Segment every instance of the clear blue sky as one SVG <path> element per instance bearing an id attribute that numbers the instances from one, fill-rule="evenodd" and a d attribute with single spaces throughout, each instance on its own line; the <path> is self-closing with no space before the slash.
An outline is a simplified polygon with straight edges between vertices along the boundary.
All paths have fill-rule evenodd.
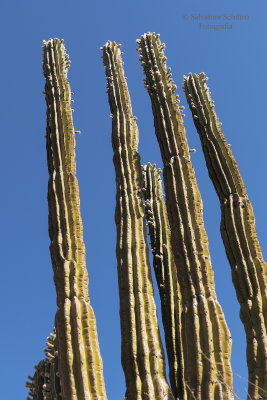
<path id="1" fill-rule="evenodd" d="M 217 293 L 233 337 L 232 366 L 234 373 L 247 377 L 244 330 L 239 318 L 239 308 L 231 280 L 230 269 L 219 234 L 220 212 L 218 200 L 208 176 L 199 141 L 181 88 L 183 74 L 204 71 L 209 77 L 209 85 L 223 130 L 237 160 L 255 212 L 257 230 L 264 254 L 266 254 L 267 221 L 266 216 L 266 155 L 267 137 L 265 120 L 267 105 L 265 73 L 267 69 L 266 34 L 267 5 L 265 1 L 231 0 L 220 1 L 216 0 L 158 1 L 113 1 L 27 0 L 10 0 L 1 4 L 1 131 L 1 270 L 0 289 L 2 306 L 0 339 L 2 360 L 0 365 L 1 387 L 1 400 L 25 399 L 27 391 L 24 386 L 27 375 L 33 375 L 33 366 L 42 359 L 46 338 L 52 330 L 56 308 L 55 291 L 49 251 L 47 192 L 48 179 L 45 142 L 46 114 L 45 99 L 41 93 L 44 88 L 41 51 L 42 41 L 53 37 L 64 38 L 71 61 L 69 78 L 74 97 L 74 126 L 83 133 L 76 137 L 77 172 L 80 188 L 81 206 L 89 276 L 89 293 L 96 316 L 107 391 L 109 400 L 122 400 L 125 390 L 124 377 L 120 363 L 120 334 L 118 292 L 115 249 L 116 234 L 114 220 L 115 198 L 115 179 L 112 158 L 110 113 L 107 99 L 105 75 L 99 49 L 108 39 L 121 43 L 134 114 L 138 119 L 142 163 L 155 162 L 160 168 L 161 160 L 154 132 L 150 100 L 143 87 L 143 77 L 135 42 L 143 33 L 150 31 L 161 34 L 161 40 L 166 43 L 166 53 L 181 100 L 181 105 L 185 105 L 185 123 L 190 147 L 198 149 L 192 158 L 204 204 L 205 227 L 208 232 Z M 205 15 L 220 16 L 227 29 L 217 31 L 201 28 L 195 17 Z M 246 396 L 246 382 L 235 377 L 235 386 L 243 400 Z M 232 20 L 231 15 L 246 16 L 250 19 Z"/>

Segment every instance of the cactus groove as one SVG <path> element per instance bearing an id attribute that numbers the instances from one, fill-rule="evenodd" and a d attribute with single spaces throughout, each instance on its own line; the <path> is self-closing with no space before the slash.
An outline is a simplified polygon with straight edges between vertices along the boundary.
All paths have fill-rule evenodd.
<path id="1" fill-rule="evenodd" d="M 169 374 L 172 391 L 176 399 L 184 399 L 185 388 L 184 377 L 184 365 L 181 334 L 181 307 L 180 290 L 177 276 L 177 272 L 171 248 L 170 231 L 165 202 L 163 196 L 162 185 L 160 175 L 161 170 L 148 163 L 143 169 L 143 192 L 145 200 L 145 210 L 149 231 L 153 256 L 153 264 L 161 301 L 161 311 L 165 335 L 165 340 L 169 365 Z"/>
<path id="2" fill-rule="evenodd" d="M 232 270 L 232 277 L 240 307 L 240 316 L 245 328 L 247 339 L 247 361 L 249 373 L 249 386 L 248 393 L 251 398 L 256 399 L 260 396 L 267 397 L 267 265 L 264 261 L 256 232 L 254 213 L 236 162 L 227 142 L 221 130 L 219 121 L 214 108 L 214 103 L 211 99 L 209 89 L 206 84 L 205 73 L 195 74 L 184 77 L 184 88 L 189 106 L 192 112 L 195 125 L 201 140 L 202 147 L 210 177 L 214 185 L 221 204 L 221 233 L 225 248 Z"/>
<path id="3" fill-rule="evenodd" d="M 232 373 L 230 364 L 231 344 L 231 337 L 221 308 L 216 298 L 213 272 L 210 259 L 207 236 L 204 228 L 202 203 L 190 157 L 181 112 L 178 105 L 179 101 L 174 93 L 176 89 L 171 78 L 170 70 L 166 66 L 164 48 L 159 39 L 159 35 L 149 33 L 142 36 L 139 44 L 140 60 L 146 76 L 145 85 L 151 98 L 156 134 L 159 143 L 164 166 L 163 172 L 166 198 L 166 203 L 171 231 L 171 239 L 173 252 L 181 293 L 182 307 L 182 335 L 184 358 L 185 381 L 187 388 L 187 399 L 226 400 L 233 399 L 232 388 Z"/>
<path id="4" fill-rule="evenodd" d="M 57 295 L 57 311 L 55 319 L 59 356 L 59 372 L 61 379 L 62 397 L 66 400 L 106 400 L 105 388 L 94 314 L 90 304 L 88 290 L 88 276 L 85 261 L 85 249 L 83 241 L 83 230 L 80 212 L 80 203 L 78 183 L 76 177 L 75 146 L 75 134 L 72 117 L 70 85 L 67 80 L 67 70 L 70 62 L 62 41 L 55 39 L 44 42 L 43 55 L 43 70 L 46 81 L 45 88 L 47 107 L 47 154 L 49 177 L 48 192 L 49 214 L 49 233 L 51 241 L 50 249 Z"/>
<path id="5" fill-rule="evenodd" d="M 164 355 L 158 326 L 149 261 L 148 245 L 146 239 L 146 229 L 144 217 L 144 210 L 141 195 L 141 188 L 142 174 L 139 154 L 137 150 L 138 144 L 138 130 L 132 111 L 131 103 L 122 65 L 120 46 L 113 42 L 108 41 L 103 48 L 103 60 L 106 72 L 108 87 L 108 94 L 112 120 L 112 140 L 117 187 L 115 220 L 117 227 L 117 246 L 118 276 L 120 300 L 120 310 L 122 341 L 122 363 L 126 380 L 126 391 L 125 400 L 174 400 L 166 379 Z"/>

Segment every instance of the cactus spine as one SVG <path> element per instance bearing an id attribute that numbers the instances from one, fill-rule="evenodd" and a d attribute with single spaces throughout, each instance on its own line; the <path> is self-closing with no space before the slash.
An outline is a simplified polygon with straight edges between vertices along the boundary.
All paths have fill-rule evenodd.
<path id="1" fill-rule="evenodd" d="M 163 195 L 162 185 L 160 175 L 161 170 L 148 163 L 143 169 L 143 191 L 145 200 L 145 210 L 149 231 L 153 256 L 153 264 L 158 285 L 161 302 L 161 307 L 167 353 L 168 357 L 170 382 L 173 394 L 176 399 L 184 399 L 185 388 L 184 377 L 184 365 L 181 332 L 181 299 L 176 267 L 173 256 L 171 246 L 170 231 L 166 207 Z"/>
<path id="2" fill-rule="evenodd" d="M 153 290 L 150 267 L 143 206 L 141 196 L 141 188 L 142 174 L 139 155 L 137 150 L 138 142 L 138 130 L 132 111 L 129 93 L 124 75 L 119 45 L 108 41 L 103 48 L 103 59 L 108 85 L 108 93 L 112 119 L 112 142 L 114 153 L 113 159 L 116 173 L 116 183 L 117 187 L 115 221 L 117 226 L 117 244 L 118 276 L 120 300 L 120 310 L 122 341 L 122 364 L 125 374 L 127 391 L 125 397 L 128 400 L 172 400 L 173 396 L 166 380 L 165 364 L 164 355 L 157 320 L 156 309 L 153 296 Z"/>
<path id="3" fill-rule="evenodd" d="M 48 192 L 49 214 L 49 233 L 51 241 L 50 249 L 57 295 L 57 304 L 58 308 L 55 319 L 59 356 L 59 372 L 61 380 L 62 397 L 66 400 L 86 400 L 90 399 L 99 400 L 106 399 L 105 388 L 94 314 L 90 304 L 88 292 L 88 277 L 85 262 L 85 249 L 83 241 L 83 231 L 80 210 L 80 204 L 78 183 L 76 178 L 75 147 L 75 134 L 72 117 L 70 86 L 67 80 L 68 57 L 63 43 L 57 39 L 44 42 L 43 57 L 43 69 L 46 80 L 45 88 L 47 107 L 47 153 L 49 176 Z"/>
<path id="4" fill-rule="evenodd" d="M 267 395 L 267 266 L 264 261 L 256 233 L 254 213 L 236 162 L 227 142 L 221 130 L 219 121 L 214 108 L 206 82 L 205 73 L 195 74 L 184 78 L 184 89 L 194 120 L 195 125 L 200 137 L 210 177 L 214 185 L 221 204 L 221 234 L 232 271 L 232 277 L 240 307 L 240 316 L 245 328 L 247 339 L 247 361 L 249 373 L 249 388 L 248 393 L 251 398 L 255 399 Z"/>
<path id="5" fill-rule="evenodd" d="M 230 365 L 231 337 L 221 308 L 216 298 L 213 272 L 210 259 L 207 236 L 204 228 L 202 202 L 197 185 L 193 168 L 190 159 L 182 117 L 174 92 L 176 88 L 172 81 L 170 71 L 166 66 L 166 58 L 163 51 L 164 47 L 157 36 L 153 34 L 144 34 L 138 42 L 141 62 L 146 76 L 145 85 L 151 98 L 156 133 L 160 147 L 164 166 L 163 172 L 166 196 L 166 202 L 171 232 L 172 247 L 181 291 L 181 297 L 183 306 L 182 317 L 182 334 L 184 357 L 185 378 L 188 398 L 211 400 L 232 399 L 232 373 Z"/>

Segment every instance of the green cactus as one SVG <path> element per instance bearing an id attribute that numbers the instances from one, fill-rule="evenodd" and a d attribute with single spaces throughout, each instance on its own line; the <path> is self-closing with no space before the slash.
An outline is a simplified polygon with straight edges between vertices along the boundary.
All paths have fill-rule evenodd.
<path id="1" fill-rule="evenodd" d="M 41 360 L 35 368 L 35 372 L 34 377 L 28 376 L 29 381 L 25 383 L 25 387 L 29 388 L 29 395 L 26 400 L 44 400 L 48 398 L 51 399 L 50 386 L 50 379 L 49 381 L 50 373 L 50 369 L 51 363 L 47 360 Z"/>
<path id="2" fill-rule="evenodd" d="M 221 125 L 215 112 L 214 103 L 211 99 L 209 89 L 206 84 L 205 73 L 184 76 L 184 88 L 189 106 L 192 112 L 196 128 L 199 134 L 208 170 L 221 204 L 221 234 L 232 271 L 232 277 L 240 307 L 240 316 L 245 328 L 247 340 L 247 360 L 249 375 L 249 386 L 248 393 L 251 398 L 256 399 L 260 396 L 266 397 L 267 391 L 267 265 L 264 261 L 256 232 L 254 213 L 236 162 L 232 152 L 221 130 Z"/>
<path id="3" fill-rule="evenodd" d="M 178 105 L 179 101 L 174 93 L 176 89 L 171 78 L 170 70 L 166 66 L 164 48 L 159 39 L 159 35 L 149 33 L 142 36 L 138 42 L 139 46 L 140 60 L 146 76 L 145 85 L 151 98 L 156 133 L 160 148 L 164 166 L 163 172 L 166 196 L 166 203 L 171 231 L 171 238 L 173 253 L 181 292 L 182 308 L 182 344 L 184 356 L 184 367 L 188 398 L 203 399 L 232 399 L 232 373 L 230 364 L 231 344 L 231 337 L 221 308 L 215 295 L 214 276 L 210 259 L 207 236 L 204 228 L 202 203 L 189 153 L 181 112 Z"/>
<path id="4" fill-rule="evenodd" d="M 80 204 L 78 183 L 76 178 L 75 147 L 75 133 L 73 125 L 71 103 L 71 93 L 67 78 L 67 69 L 70 63 L 63 42 L 57 39 L 44 42 L 43 57 L 43 70 L 46 81 L 45 88 L 47 107 L 47 153 L 49 176 L 48 192 L 49 214 L 49 233 L 51 241 L 50 249 L 57 295 L 57 311 L 55 320 L 59 359 L 59 370 L 62 394 L 63 400 L 85 400 L 89 399 L 100 400 L 106 399 L 106 395 L 102 367 L 102 360 L 100 354 L 94 314 L 90 304 L 88 292 L 88 276 L 85 263 L 85 249 L 83 241 L 83 230 L 80 212 Z"/>
<path id="5" fill-rule="evenodd" d="M 115 43 L 107 42 L 103 48 L 103 59 L 108 85 L 108 94 L 112 119 L 112 142 L 114 153 L 113 159 L 115 168 L 117 190 L 115 220 L 117 227 L 117 246 L 118 276 L 120 300 L 120 309 L 122 340 L 122 364 L 125 375 L 127 388 L 125 398 L 129 400 L 169 400 L 174 399 L 166 379 L 164 354 L 159 331 L 155 304 L 153 294 L 153 290 L 149 259 L 144 212 L 141 195 L 142 183 L 142 173 L 138 149 L 138 131 L 136 122 L 132 112 L 131 103 L 122 65 L 120 46 Z"/>
<path id="6" fill-rule="evenodd" d="M 168 357 L 170 382 L 173 394 L 175 398 L 183 399 L 186 390 L 184 379 L 184 365 L 181 332 L 181 300 L 180 289 L 177 276 L 177 271 L 172 252 L 170 236 L 171 236 L 165 202 L 163 197 L 163 193 L 160 175 L 161 170 L 148 163 L 143 169 L 143 192 L 145 200 L 145 212 L 148 225 L 153 257 L 153 264 L 161 301 L 161 311 L 165 335 L 166 348 Z"/>
<path id="7" fill-rule="evenodd" d="M 58 367 L 58 352 L 55 329 L 47 339 L 47 347 L 44 351 L 47 357 L 43 360 L 41 360 L 35 368 L 35 372 L 34 377 L 28 376 L 29 381 L 25 385 L 29 390 L 29 397 L 25 400 L 62 400 L 61 389 Z"/>
<path id="8" fill-rule="evenodd" d="M 117 187 L 115 221 L 117 226 L 117 253 L 122 343 L 122 363 L 126 380 L 126 400 L 232 400 L 234 396 L 232 387 L 233 381 L 230 363 L 231 349 L 231 336 L 215 292 L 214 277 L 203 219 L 203 207 L 190 157 L 179 101 L 164 54 L 165 45 L 160 42 L 159 35 L 147 33 L 138 40 L 141 63 L 146 76 L 145 85 L 151 98 L 156 133 L 164 165 L 163 173 L 166 196 L 165 204 L 159 170 L 150 164 L 142 168 L 138 151 L 138 131 L 123 70 L 120 46 L 109 40 L 103 48 L 103 60 L 106 72 L 112 121 L 112 140 Z M 43 70 L 46 81 L 45 90 L 47 106 L 47 153 L 49 176 L 48 194 L 50 247 L 57 297 L 56 328 L 47 340 L 46 357 L 35 368 L 35 374 L 26 385 L 29 389 L 29 400 L 106 400 L 102 361 L 100 354 L 94 314 L 90 305 L 78 184 L 76 177 L 75 148 L 75 134 L 72 118 L 70 87 L 67 80 L 68 57 L 62 40 L 51 39 L 43 45 Z M 232 275 L 241 309 L 240 313 L 247 335 L 247 356 L 249 372 L 249 398 L 258 399 L 267 394 L 267 266 L 264 262 L 256 233 L 253 211 L 236 163 L 223 135 L 203 74 L 184 77 L 184 88 L 202 144 L 209 172 L 220 200 L 222 213 L 221 233 L 232 269 Z M 147 218 L 153 254 L 153 264 L 159 290 L 169 367 L 171 390 L 167 382 L 164 353 L 160 336 L 153 290 L 146 233 L 145 217 Z"/>

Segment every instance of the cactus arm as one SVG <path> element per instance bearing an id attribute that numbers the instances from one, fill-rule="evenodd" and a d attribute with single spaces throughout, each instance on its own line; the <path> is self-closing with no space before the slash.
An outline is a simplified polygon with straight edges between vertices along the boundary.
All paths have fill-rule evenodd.
<path id="1" fill-rule="evenodd" d="M 184 88 L 189 106 L 192 112 L 196 128 L 199 134 L 210 177 L 220 200 L 222 217 L 221 224 L 221 233 L 226 251 L 232 270 L 232 277 L 240 307 L 240 317 L 244 325 L 247 337 L 247 359 L 249 374 L 249 388 L 248 392 L 251 398 L 256 398 L 260 395 L 266 397 L 267 391 L 267 265 L 264 261 L 256 232 L 254 213 L 250 202 L 234 156 L 221 130 L 219 121 L 214 108 L 214 103 L 211 99 L 209 90 L 206 84 L 205 73 L 194 74 L 184 78 Z"/>
<path id="2" fill-rule="evenodd" d="M 122 341 L 122 363 L 125 375 L 127 391 L 125 396 L 126 400 L 153 400 L 174 399 L 166 379 L 164 354 L 160 337 L 154 300 L 144 217 L 144 213 L 141 196 L 141 181 L 142 177 L 140 157 L 137 151 L 138 141 L 138 130 L 132 111 L 129 93 L 124 75 L 121 56 L 120 45 L 108 41 L 103 48 L 103 59 L 108 85 L 108 93 L 112 119 L 112 142 L 114 153 L 113 161 L 115 166 L 117 190 L 115 220 L 117 227 L 117 244 L 118 276 L 120 300 L 120 310 Z"/>
<path id="3" fill-rule="evenodd" d="M 174 397 L 178 399 L 184 399 L 185 388 L 184 379 L 184 366 L 181 331 L 181 309 L 180 290 L 178 281 L 176 268 L 171 248 L 170 231 L 166 207 L 164 199 L 160 175 L 161 170 L 148 163 L 143 169 L 143 191 L 145 200 L 145 210 L 149 231 L 153 256 L 153 264 L 158 285 L 161 302 L 162 317 L 165 335 L 165 339 L 168 358 L 170 382 Z"/>
<path id="4" fill-rule="evenodd" d="M 188 385 L 188 398 L 192 395 L 197 399 L 232 399 L 232 373 L 230 364 L 231 338 L 222 310 L 216 298 L 213 272 L 210 259 L 207 236 L 204 228 L 202 203 L 190 157 L 181 113 L 178 105 L 179 99 L 173 94 L 176 88 L 171 79 L 165 63 L 164 48 L 158 37 L 153 34 L 146 34 L 141 37 L 139 44 L 140 59 L 146 76 L 145 85 L 151 98 L 154 117 L 154 123 L 164 165 L 163 173 L 166 197 L 166 203 L 171 231 L 171 237 L 173 253 L 176 265 L 183 306 L 182 317 L 182 333 L 186 384 Z"/>
<path id="5" fill-rule="evenodd" d="M 88 292 L 88 277 L 85 262 L 85 249 L 83 241 L 83 231 L 80 210 L 80 204 L 78 183 L 76 178 L 75 149 L 75 136 L 72 117 L 70 85 L 67 80 L 67 70 L 69 63 L 63 43 L 57 39 L 44 42 L 43 57 L 43 69 L 46 80 L 45 88 L 47 107 L 47 154 L 49 177 L 48 192 L 49 214 L 49 231 L 51 242 L 50 249 L 57 295 L 57 302 L 58 308 L 55 319 L 59 354 L 59 370 L 61 379 L 63 398 L 67 400 L 106 399 L 105 388 L 94 314 L 90 304 Z"/>

